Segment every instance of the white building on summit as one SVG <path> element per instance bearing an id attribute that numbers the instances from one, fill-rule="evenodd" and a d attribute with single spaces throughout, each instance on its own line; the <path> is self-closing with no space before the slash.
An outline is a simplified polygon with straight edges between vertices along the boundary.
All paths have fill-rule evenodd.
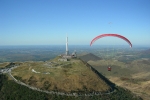
<path id="1" fill-rule="evenodd" d="M 75 58 L 77 57 L 76 52 L 73 52 L 70 56 L 68 48 L 68 37 L 66 37 L 66 50 L 65 54 L 61 55 L 62 58 L 57 60 L 62 61 L 68 61 L 68 59 Z"/>

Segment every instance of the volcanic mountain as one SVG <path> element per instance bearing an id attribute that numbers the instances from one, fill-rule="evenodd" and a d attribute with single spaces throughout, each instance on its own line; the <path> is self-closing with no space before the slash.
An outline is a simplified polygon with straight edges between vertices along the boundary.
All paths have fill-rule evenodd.
<path id="1" fill-rule="evenodd" d="M 94 91 L 103 92 L 112 91 L 113 89 L 113 85 L 103 76 L 95 70 L 94 69 L 94 68 L 91 70 L 92 67 L 90 65 L 83 61 L 77 58 L 73 59 L 69 59 L 69 61 L 62 61 L 58 60 L 61 59 L 60 57 L 56 57 L 55 59 L 49 61 L 43 62 L 42 61 L 36 62 L 25 62 L 19 65 L 19 67 L 18 67 L 13 70 L 12 71 L 12 75 L 24 83 L 40 89 L 42 89 L 50 91 L 57 91 L 70 93 L 72 91 L 88 91 L 90 92 Z M 95 60 L 100 58 L 93 56 L 92 54 L 88 54 L 88 56 L 92 55 L 93 59 Z M 87 61 L 89 59 L 88 57 Z"/>

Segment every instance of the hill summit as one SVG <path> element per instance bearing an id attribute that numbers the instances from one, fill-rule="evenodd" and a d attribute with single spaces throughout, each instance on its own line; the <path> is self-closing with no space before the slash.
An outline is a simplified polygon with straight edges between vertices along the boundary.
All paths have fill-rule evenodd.
<path id="1" fill-rule="evenodd" d="M 80 92 L 78 91 L 87 92 L 107 92 L 112 90 L 112 86 L 105 80 L 104 82 L 104 77 L 102 78 L 100 78 L 97 72 L 98 71 L 92 70 L 92 69 L 90 65 L 89 65 L 85 62 L 77 58 L 75 59 L 71 59 L 68 61 L 58 61 L 59 57 L 49 61 L 43 62 L 42 61 L 36 62 L 25 62 L 20 64 L 19 67 L 18 67 L 13 70 L 12 69 L 12 74 L 15 78 L 24 83 L 40 89 L 51 91 L 57 91 L 70 93 L 71 91 L 75 91 Z M 94 56 L 93 57 L 93 59 L 99 59 L 98 57 L 94 58 L 95 56 L 91 55 L 93 54 L 88 54 L 90 58 L 90 55 Z"/>

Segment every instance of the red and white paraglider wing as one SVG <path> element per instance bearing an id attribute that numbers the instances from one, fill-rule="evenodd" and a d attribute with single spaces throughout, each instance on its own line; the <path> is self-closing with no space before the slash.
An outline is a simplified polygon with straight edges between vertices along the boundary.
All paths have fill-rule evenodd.
<path id="1" fill-rule="evenodd" d="M 102 34 L 98 36 L 97 36 L 91 41 L 90 45 L 91 47 L 93 43 L 98 39 L 103 38 L 101 37 L 112 36 L 117 37 L 122 39 L 126 41 L 130 46 L 131 48 L 132 46 L 132 45 L 130 41 L 125 37 L 118 34 Z"/>

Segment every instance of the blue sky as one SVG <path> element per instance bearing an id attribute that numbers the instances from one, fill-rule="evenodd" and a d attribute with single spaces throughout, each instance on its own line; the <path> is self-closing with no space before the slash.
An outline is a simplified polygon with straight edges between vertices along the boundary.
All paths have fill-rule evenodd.
<path id="1" fill-rule="evenodd" d="M 131 41 L 133 45 L 146 45 L 150 46 L 150 0 L 0 0 L 0 45 L 60 45 L 65 44 L 65 40 L 66 34 L 68 34 L 69 40 L 69 44 L 74 45 L 89 45 L 92 39 L 98 35 L 105 33 L 116 33 L 122 35 L 126 37 Z M 121 45 L 128 44 L 122 40 L 117 38 L 111 37 L 107 37 L 98 40 L 94 44 L 106 45 L 111 44 Z"/>

